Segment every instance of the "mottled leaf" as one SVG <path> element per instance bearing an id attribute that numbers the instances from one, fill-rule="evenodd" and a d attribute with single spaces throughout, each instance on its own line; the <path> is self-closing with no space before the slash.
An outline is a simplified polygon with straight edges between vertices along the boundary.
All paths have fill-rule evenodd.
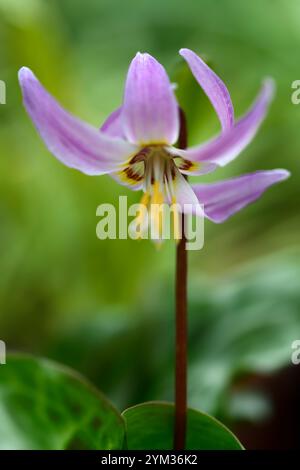
<path id="1" fill-rule="evenodd" d="M 20 355 L 8 355 L 6 365 L 0 366 L 0 449 L 30 450 L 93 449 L 121 449 L 124 441 L 124 424 L 122 418 L 105 397 L 82 377 L 71 369 L 63 367 L 51 361 Z"/>

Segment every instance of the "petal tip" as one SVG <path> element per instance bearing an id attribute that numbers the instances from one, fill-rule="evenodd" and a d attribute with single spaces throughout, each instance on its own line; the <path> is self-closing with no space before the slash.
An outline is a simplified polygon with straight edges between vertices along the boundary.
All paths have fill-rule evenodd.
<path id="1" fill-rule="evenodd" d="M 193 53 L 193 51 L 187 48 L 182 48 L 179 50 L 179 54 L 184 57 L 186 54 Z"/>
<path id="2" fill-rule="evenodd" d="M 135 60 L 144 61 L 154 59 L 149 53 L 145 52 L 138 51 L 135 56 L 133 60 L 134 62 Z"/>
<path id="3" fill-rule="evenodd" d="M 36 78 L 33 72 L 28 67 L 24 66 L 19 69 L 18 74 L 19 83 L 22 85 L 25 81 L 32 79 L 36 79 Z"/>
<path id="4" fill-rule="evenodd" d="M 282 181 L 287 179 L 291 176 L 291 172 L 285 169 L 278 169 L 277 171 L 278 177 L 278 181 Z"/>
<path id="5" fill-rule="evenodd" d="M 19 70 L 18 72 L 18 76 L 21 78 L 29 75 L 32 75 L 32 71 L 26 66 L 22 66 Z"/>
<path id="6" fill-rule="evenodd" d="M 207 66 L 206 62 L 195 52 L 192 50 L 188 48 L 182 48 L 179 50 L 179 54 L 185 59 L 188 60 L 196 59 Z"/>
<path id="7" fill-rule="evenodd" d="M 265 77 L 263 81 L 263 86 L 267 94 L 269 99 L 272 99 L 276 91 L 276 84 L 275 80 L 271 77 Z"/>

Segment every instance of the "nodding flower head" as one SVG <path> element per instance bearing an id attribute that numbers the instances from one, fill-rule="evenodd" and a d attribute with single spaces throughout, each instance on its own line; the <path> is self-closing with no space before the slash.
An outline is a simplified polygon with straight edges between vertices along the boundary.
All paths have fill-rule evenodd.
<path id="1" fill-rule="evenodd" d="M 253 105 L 240 119 L 236 120 L 230 95 L 224 83 L 207 65 L 202 59 L 189 49 L 181 49 L 180 53 L 187 63 L 196 80 L 207 95 L 218 116 L 221 126 L 219 135 L 202 144 L 184 149 L 176 147 L 180 125 L 179 108 L 172 85 L 163 66 L 148 53 L 138 53 L 131 62 L 126 79 L 123 104 L 109 116 L 100 129 L 82 121 L 69 113 L 47 92 L 30 69 L 24 67 L 18 72 L 25 107 L 40 135 L 51 153 L 64 164 L 89 175 L 108 174 L 120 183 L 134 190 L 143 190 L 142 203 L 148 208 L 153 204 L 176 204 L 183 213 L 186 205 L 194 207 L 197 214 L 202 213 L 196 209 L 203 205 L 205 217 L 217 223 L 221 222 L 261 196 L 268 187 L 288 177 L 290 172 L 281 169 L 260 171 L 215 183 L 189 185 L 186 176 L 210 173 L 234 160 L 252 140 L 265 117 L 274 93 L 274 82 L 270 79 L 265 80 Z"/>

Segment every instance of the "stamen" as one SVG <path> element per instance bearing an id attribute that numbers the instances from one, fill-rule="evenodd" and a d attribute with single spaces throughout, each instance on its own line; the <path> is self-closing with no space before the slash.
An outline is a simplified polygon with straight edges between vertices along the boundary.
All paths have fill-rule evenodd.
<path id="1" fill-rule="evenodd" d="M 143 187 L 144 193 L 140 202 L 147 210 L 141 210 L 137 219 L 137 223 L 142 227 L 146 228 L 146 215 L 151 218 L 150 223 L 154 230 L 151 234 L 153 238 L 159 240 L 163 237 L 164 219 L 166 213 L 163 204 L 171 204 L 172 208 L 173 236 L 176 241 L 181 240 L 180 211 L 177 206 L 176 202 L 174 184 L 176 176 L 176 165 L 172 156 L 161 146 L 143 148 L 131 161 L 131 165 L 144 164 L 143 183 Z M 132 173 L 131 168 L 125 173 L 134 180 L 140 175 Z M 186 167 L 190 166 L 190 162 L 187 162 Z"/>
<path id="2" fill-rule="evenodd" d="M 147 228 L 146 227 L 145 219 L 147 215 L 147 213 L 146 209 L 147 209 L 149 204 L 150 196 L 148 192 L 145 192 L 142 197 L 139 204 L 143 206 L 144 206 L 144 210 L 140 210 L 136 220 L 136 226 L 140 226 L 141 227 L 139 239 L 141 239 L 143 230 Z"/>
<path id="3" fill-rule="evenodd" d="M 181 238 L 181 232 L 180 221 L 179 212 L 177 208 L 176 201 L 176 199 L 173 195 L 172 200 L 172 207 L 173 221 L 174 239 L 176 240 L 177 244 Z"/>
<path id="4" fill-rule="evenodd" d="M 158 237 L 160 237 L 162 232 L 163 222 L 163 214 L 161 208 L 161 207 L 164 202 L 164 196 L 161 190 L 160 189 L 159 181 L 155 181 L 153 185 L 153 192 L 151 200 L 151 215 L 157 231 Z"/>
<path id="5" fill-rule="evenodd" d="M 140 201 L 140 205 L 141 204 L 147 207 L 148 206 L 149 198 L 150 198 L 149 193 L 145 192 L 147 193 L 144 193 Z"/>
<path id="6" fill-rule="evenodd" d="M 164 201 L 164 197 L 162 191 L 160 190 L 160 186 L 158 181 L 156 180 L 153 185 L 153 192 L 151 202 L 153 204 L 162 204 Z"/>

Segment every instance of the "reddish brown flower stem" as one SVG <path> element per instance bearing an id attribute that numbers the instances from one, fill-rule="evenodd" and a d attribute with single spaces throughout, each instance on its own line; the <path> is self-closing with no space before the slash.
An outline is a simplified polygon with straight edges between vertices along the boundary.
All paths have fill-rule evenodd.
<path id="1" fill-rule="evenodd" d="M 186 240 L 184 232 L 184 215 L 181 219 L 182 228 L 181 232 L 182 236 L 177 246 L 176 257 L 176 355 L 175 378 L 175 414 L 174 437 L 174 450 L 182 450 L 185 448 L 186 438 L 187 416 L 187 261 Z M 186 120 L 184 112 L 180 108 L 180 131 L 178 143 L 178 147 L 183 149 L 187 147 L 187 131 Z"/>

